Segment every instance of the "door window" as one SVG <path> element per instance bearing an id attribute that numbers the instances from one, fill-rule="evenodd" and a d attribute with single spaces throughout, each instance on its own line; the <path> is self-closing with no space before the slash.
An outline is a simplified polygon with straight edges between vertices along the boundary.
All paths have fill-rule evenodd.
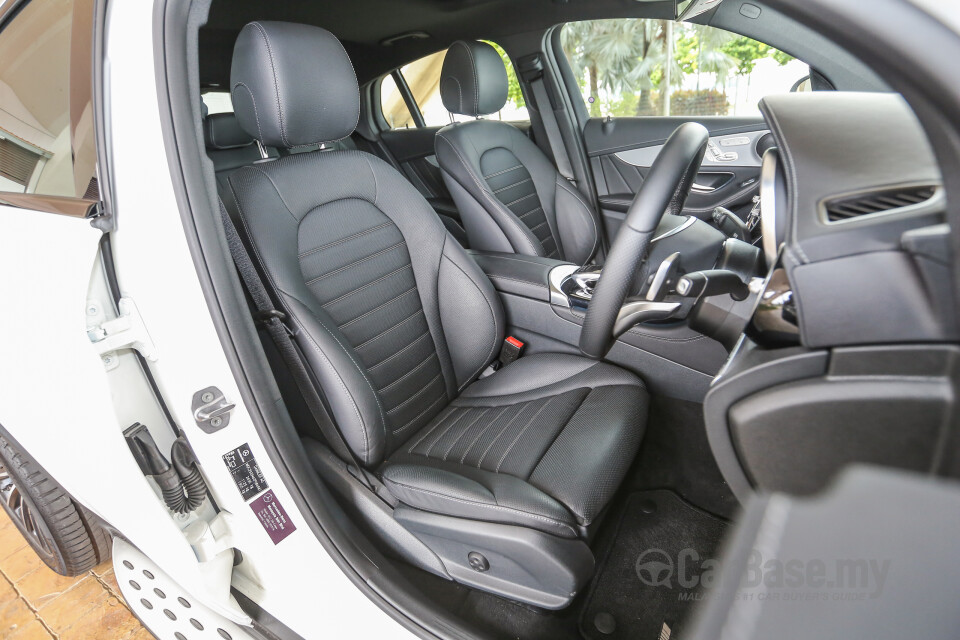
<path id="1" fill-rule="evenodd" d="M 766 95 L 789 92 L 803 86 L 801 81 L 810 75 L 810 66 L 764 43 L 710 26 L 651 19 L 608 19 L 565 24 L 561 33 L 563 47 L 591 116 L 760 116 L 758 101 Z"/>
<path id="2" fill-rule="evenodd" d="M 441 71 L 446 49 L 403 66 L 399 70 L 427 127 L 443 126 L 451 123 L 469 120 L 473 118 L 448 112 L 443 105 L 439 90 Z M 416 123 L 392 75 L 386 75 L 381 82 L 381 106 L 384 118 L 391 128 L 414 128 Z M 500 54 L 506 67 L 508 79 L 508 100 L 503 109 L 484 118 L 511 121 L 530 120 L 512 63 L 502 47 L 491 42 Z"/>
<path id="3" fill-rule="evenodd" d="M 96 156 L 91 89 L 92 0 L 35 0 L 24 5 L 4 25 L 0 35 L 0 129 L 0 192 L 31 194 L 77 198 L 99 199 L 96 178 Z"/>
<path id="4" fill-rule="evenodd" d="M 220 91 L 209 91 L 202 93 L 201 98 L 208 110 L 208 114 L 231 113 L 234 111 L 230 92 Z"/>

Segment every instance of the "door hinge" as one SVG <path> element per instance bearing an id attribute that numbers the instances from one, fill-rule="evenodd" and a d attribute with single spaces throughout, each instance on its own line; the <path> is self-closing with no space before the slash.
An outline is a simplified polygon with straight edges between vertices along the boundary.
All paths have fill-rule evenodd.
<path id="1" fill-rule="evenodd" d="M 88 327 L 87 334 L 98 354 L 102 356 L 110 352 L 125 348 L 136 349 L 146 360 L 157 361 L 157 350 L 146 328 L 136 305 L 132 298 L 121 298 L 118 303 L 119 316 L 96 325 Z"/>

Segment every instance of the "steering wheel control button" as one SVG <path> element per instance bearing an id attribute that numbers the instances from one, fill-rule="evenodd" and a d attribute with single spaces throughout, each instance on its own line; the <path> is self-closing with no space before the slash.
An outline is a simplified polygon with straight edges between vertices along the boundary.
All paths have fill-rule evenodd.
<path id="1" fill-rule="evenodd" d="M 477 572 L 486 572 L 490 567 L 489 561 L 487 560 L 485 556 L 477 552 L 470 552 L 467 557 L 470 567 Z"/>

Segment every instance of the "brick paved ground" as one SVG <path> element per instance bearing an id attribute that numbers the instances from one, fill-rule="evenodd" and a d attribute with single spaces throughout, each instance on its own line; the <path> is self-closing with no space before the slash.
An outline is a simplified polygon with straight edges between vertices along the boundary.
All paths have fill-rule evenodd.
<path id="1" fill-rule="evenodd" d="M 87 640 L 149 640 L 153 637 L 138 621 L 124 604 L 110 562 L 105 563 L 81 576 L 66 578 L 53 572 L 39 559 L 1 509 L 0 512 L 0 637 L 4 640 Z"/>

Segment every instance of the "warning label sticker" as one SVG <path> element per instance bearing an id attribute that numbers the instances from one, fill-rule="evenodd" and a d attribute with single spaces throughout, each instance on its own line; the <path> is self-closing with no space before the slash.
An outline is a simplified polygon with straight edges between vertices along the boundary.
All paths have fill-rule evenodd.
<path id="1" fill-rule="evenodd" d="M 252 502 L 250 506 L 275 545 L 295 531 L 295 527 L 274 495 L 271 489 Z"/>
<path id="2" fill-rule="evenodd" d="M 247 500 L 269 488 L 257 463 L 248 445 L 245 444 L 221 456 L 230 472 L 244 500 Z"/>

